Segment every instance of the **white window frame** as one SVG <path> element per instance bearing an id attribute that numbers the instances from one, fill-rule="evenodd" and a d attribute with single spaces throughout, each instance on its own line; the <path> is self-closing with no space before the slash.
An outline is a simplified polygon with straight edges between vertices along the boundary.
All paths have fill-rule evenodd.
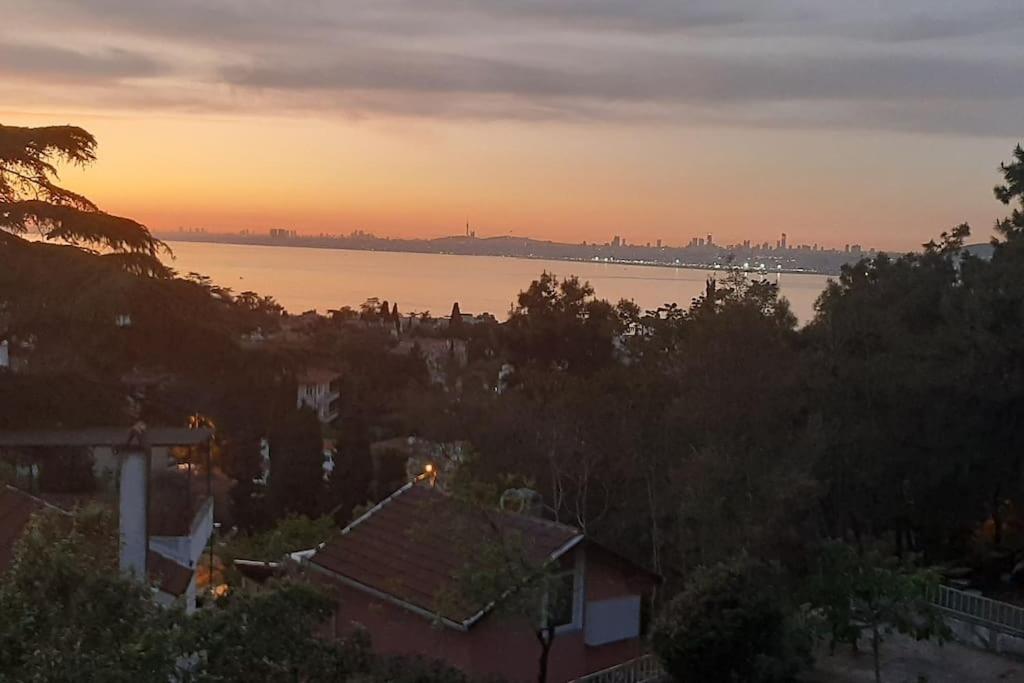
<path id="1" fill-rule="evenodd" d="M 579 631 L 583 629 L 585 597 L 585 560 L 582 546 L 575 549 L 574 564 L 572 569 L 556 572 L 550 578 L 565 576 L 571 573 L 573 577 L 572 606 L 572 622 L 555 626 L 555 635 L 568 632 Z M 549 595 L 546 589 L 542 599 L 542 611 L 543 625 L 547 626 L 547 618 Z"/>

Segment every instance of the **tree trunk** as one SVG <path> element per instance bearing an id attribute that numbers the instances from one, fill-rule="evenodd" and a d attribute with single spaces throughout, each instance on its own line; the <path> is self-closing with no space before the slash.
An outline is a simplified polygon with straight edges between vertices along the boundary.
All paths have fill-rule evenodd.
<path id="1" fill-rule="evenodd" d="M 881 683 L 880 662 L 880 640 L 878 627 L 878 623 L 872 623 L 872 650 L 874 667 L 875 683 Z"/>
<path id="2" fill-rule="evenodd" d="M 550 652 L 553 643 L 554 635 L 554 627 L 545 627 L 540 629 L 536 633 L 537 637 L 541 645 L 541 652 L 538 667 L 538 683 L 547 683 L 548 664 Z"/>
<path id="3" fill-rule="evenodd" d="M 1000 512 L 1001 486 L 997 486 L 993 493 L 991 502 L 992 508 L 992 512 L 991 516 L 993 523 L 993 545 L 997 548 L 1001 547 L 1002 541 L 1002 527 L 1003 521 Z"/>

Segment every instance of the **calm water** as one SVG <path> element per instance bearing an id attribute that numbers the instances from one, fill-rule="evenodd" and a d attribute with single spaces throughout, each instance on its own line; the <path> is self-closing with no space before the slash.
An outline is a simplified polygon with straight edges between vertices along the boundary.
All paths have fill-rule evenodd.
<path id="1" fill-rule="evenodd" d="M 397 303 L 402 313 L 429 311 L 436 315 L 447 315 L 456 300 L 464 313 L 489 312 L 503 320 L 517 294 L 545 269 L 560 276 L 576 275 L 594 285 L 597 295 L 615 302 L 622 298 L 631 299 L 646 310 L 672 301 L 686 307 L 702 291 L 709 271 L 640 266 L 490 257 L 402 253 L 179 242 L 168 242 L 176 256 L 173 267 L 181 273 L 196 272 L 208 275 L 218 284 L 238 292 L 248 290 L 273 297 L 293 313 L 314 309 L 323 312 L 347 305 L 356 307 L 371 296 Z M 818 275 L 782 274 L 779 284 L 802 324 L 813 316 L 813 303 L 824 288 L 828 278 Z"/>

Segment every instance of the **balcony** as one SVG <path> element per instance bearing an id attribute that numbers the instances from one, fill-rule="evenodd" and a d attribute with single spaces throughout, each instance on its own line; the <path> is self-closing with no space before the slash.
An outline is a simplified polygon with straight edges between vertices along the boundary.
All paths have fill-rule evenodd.
<path id="1" fill-rule="evenodd" d="M 572 683 L 662 683 L 670 680 L 659 660 L 655 655 L 648 654 L 612 667 L 586 675 L 577 679 Z"/>

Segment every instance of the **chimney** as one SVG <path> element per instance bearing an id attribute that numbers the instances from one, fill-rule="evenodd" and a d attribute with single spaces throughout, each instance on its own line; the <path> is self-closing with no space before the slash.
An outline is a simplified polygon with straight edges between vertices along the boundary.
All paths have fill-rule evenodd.
<path id="1" fill-rule="evenodd" d="M 119 496 L 120 570 L 134 576 L 145 581 L 147 574 L 148 531 L 148 488 L 149 450 L 145 437 L 145 426 L 139 423 L 133 427 L 127 446 L 119 450 L 121 458 Z"/>

